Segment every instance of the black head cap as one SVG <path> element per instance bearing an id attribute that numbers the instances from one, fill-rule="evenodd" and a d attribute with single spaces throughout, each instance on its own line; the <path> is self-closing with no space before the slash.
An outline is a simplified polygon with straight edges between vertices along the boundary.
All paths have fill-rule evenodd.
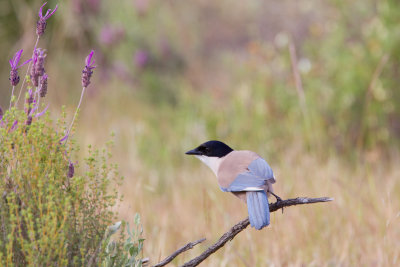
<path id="1" fill-rule="evenodd" d="M 211 140 L 213 141 L 209 141 L 202 144 L 196 148 L 187 152 L 186 153 L 186 154 L 191 155 L 202 155 L 210 157 L 219 157 L 219 158 L 223 157 L 229 153 L 233 151 L 234 150 L 224 143 L 219 141 L 217 141 Z"/>

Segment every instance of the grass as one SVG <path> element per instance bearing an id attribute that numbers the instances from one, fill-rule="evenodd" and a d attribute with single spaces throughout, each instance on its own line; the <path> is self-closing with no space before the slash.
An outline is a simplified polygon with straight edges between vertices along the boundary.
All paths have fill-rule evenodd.
<path id="1" fill-rule="evenodd" d="M 346 154 L 327 152 L 310 152 L 302 139 L 297 139 L 284 147 L 278 137 L 273 135 L 270 139 L 258 140 L 242 139 L 237 136 L 229 136 L 229 144 L 239 149 L 249 148 L 264 156 L 270 163 L 277 176 L 276 192 L 283 198 L 302 196 L 314 197 L 329 196 L 335 199 L 332 203 L 290 208 L 273 214 L 271 226 L 263 231 L 248 229 L 203 264 L 207 266 L 246 266 L 283 265 L 298 266 L 303 265 L 328 266 L 396 266 L 400 252 L 398 243 L 400 232 L 396 226 L 400 219 L 400 187 L 398 162 L 399 154 L 395 151 L 382 154 L 379 150 L 360 153 L 355 159 Z M 112 108 L 118 98 L 99 95 L 98 102 L 107 97 L 106 106 L 91 106 L 88 110 L 96 113 L 99 108 L 109 110 L 108 119 L 88 119 L 92 116 L 84 109 L 82 120 L 87 122 L 79 134 L 83 140 L 102 142 L 107 132 L 100 133 L 103 128 L 112 128 L 116 133 L 115 161 L 119 163 L 125 182 L 121 190 L 125 197 L 119 210 L 121 218 L 132 220 L 129 216 L 136 211 L 141 213 L 145 239 L 144 256 L 149 256 L 154 264 L 188 242 L 205 236 L 208 241 L 173 261 L 176 266 L 197 255 L 233 225 L 247 216 L 247 207 L 231 195 L 220 191 L 213 173 L 198 160 L 184 155 L 186 151 L 208 137 L 207 128 L 200 125 L 202 120 L 195 123 L 190 110 L 158 108 L 165 111 L 155 114 L 146 109 L 139 101 L 129 107 L 118 101 L 122 110 Z M 193 109 L 202 110 L 197 104 Z"/>
<path id="2" fill-rule="evenodd" d="M 389 161 L 383 166 L 378 162 L 368 163 L 355 169 L 349 167 L 340 159 L 333 157 L 322 163 L 318 157 L 290 150 L 284 153 L 282 162 L 274 165 L 277 178 L 276 192 L 282 197 L 287 198 L 299 196 L 333 196 L 335 202 L 304 207 L 295 207 L 286 209 L 283 214 L 277 212 L 273 214 L 271 226 L 263 231 L 248 229 L 206 262 L 206 266 L 252 266 L 277 265 L 352 266 L 356 265 L 369 266 L 394 266 L 399 261 L 400 249 L 398 242 L 400 234 L 398 226 L 400 212 L 399 198 L 400 183 L 398 179 L 399 171 L 396 166 L 396 160 Z M 246 207 L 232 195 L 220 192 L 212 173 L 198 162 L 198 167 L 191 168 L 183 167 L 173 175 L 165 174 L 158 178 L 167 180 L 162 193 L 155 191 L 154 182 L 157 177 L 153 177 L 146 170 L 144 174 L 133 173 L 127 175 L 129 181 L 124 188 L 125 200 L 119 214 L 128 214 L 132 209 L 142 212 L 146 242 L 144 255 L 152 255 L 152 260 L 164 257 L 185 243 L 203 237 L 207 237 L 207 242 L 178 259 L 174 264 L 178 265 L 198 254 L 205 246 L 210 244 L 237 222 L 247 216 Z"/>

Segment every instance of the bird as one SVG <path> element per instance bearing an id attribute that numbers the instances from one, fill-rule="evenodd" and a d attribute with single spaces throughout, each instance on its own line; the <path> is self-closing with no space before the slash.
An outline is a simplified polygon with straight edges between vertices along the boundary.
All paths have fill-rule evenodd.
<path id="1" fill-rule="evenodd" d="M 276 197 L 277 201 L 281 201 L 280 197 L 274 194 L 272 185 L 277 181 L 270 166 L 261 156 L 254 152 L 247 150 L 234 150 L 226 144 L 220 141 L 212 140 L 204 143 L 193 149 L 186 152 L 187 155 L 193 155 L 199 159 L 212 170 L 216 177 L 221 190 L 224 192 L 231 192 L 247 204 L 250 225 L 259 231 L 270 224 L 270 217 L 268 197 L 271 194 Z"/>

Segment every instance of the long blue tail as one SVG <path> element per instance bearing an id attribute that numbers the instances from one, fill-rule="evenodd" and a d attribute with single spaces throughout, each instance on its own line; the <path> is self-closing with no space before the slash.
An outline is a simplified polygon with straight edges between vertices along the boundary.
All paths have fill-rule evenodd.
<path id="1" fill-rule="evenodd" d="M 268 199 L 265 191 L 249 191 L 245 193 L 247 197 L 247 202 L 250 225 L 258 230 L 259 230 L 266 226 L 270 225 L 270 216 Z"/>

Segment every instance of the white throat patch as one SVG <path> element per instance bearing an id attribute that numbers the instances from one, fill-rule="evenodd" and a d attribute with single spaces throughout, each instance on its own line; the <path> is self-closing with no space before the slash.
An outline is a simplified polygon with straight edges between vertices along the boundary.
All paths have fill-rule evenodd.
<path id="1" fill-rule="evenodd" d="M 216 176 L 220 165 L 223 159 L 224 158 L 213 157 L 209 157 L 201 155 L 195 155 L 195 157 L 197 157 L 199 159 L 213 171 Z"/>

